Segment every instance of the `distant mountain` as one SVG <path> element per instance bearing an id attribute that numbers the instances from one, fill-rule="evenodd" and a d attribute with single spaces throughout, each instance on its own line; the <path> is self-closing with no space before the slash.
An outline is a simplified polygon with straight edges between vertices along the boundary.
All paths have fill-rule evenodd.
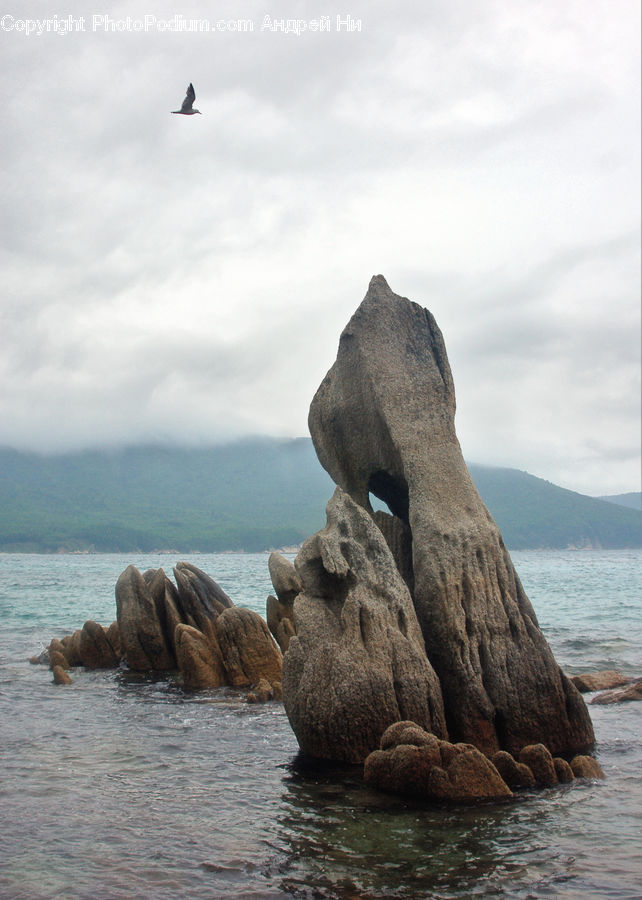
<path id="1" fill-rule="evenodd" d="M 612 503 L 637 510 L 642 510 L 642 492 L 630 492 L 616 495 L 607 495 L 597 498 Z"/>
<path id="2" fill-rule="evenodd" d="M 46 456 L 0 448 L 0 551 L 54 552 L 58 550 L 132 551 L 173 550 L 181 553 L 238 550 L 255 551 L 298 544 L 325 524 L 324 507 L 333 490 L 333 483 L 318 462 L 310 439 L 278 440 L 258 438 L 206 449 L 153 446 Z M 584 547 L 642 547 L 642 513 L 566 490 L 518 470 L 470 465 L 472 477 L 511 549 Z"/>

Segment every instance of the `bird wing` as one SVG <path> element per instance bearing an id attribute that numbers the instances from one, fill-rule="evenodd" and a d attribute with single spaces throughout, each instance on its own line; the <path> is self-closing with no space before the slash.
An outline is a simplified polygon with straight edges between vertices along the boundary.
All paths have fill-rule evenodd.
<path id="1" fill-rule="evenodd" d="M 190 83 L 187 89 L 185 98 L 182 104 L 181 110 L 184 111 L 192 109 L 193 104 L 195 100 L 195 92 L 192 83 Z"/>

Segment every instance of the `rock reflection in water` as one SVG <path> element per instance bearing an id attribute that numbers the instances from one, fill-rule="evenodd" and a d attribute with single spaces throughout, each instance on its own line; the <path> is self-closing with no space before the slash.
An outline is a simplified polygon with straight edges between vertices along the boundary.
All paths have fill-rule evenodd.
<path id="1" fill-rule="evenodd" d="M 287 861 L 281 888 L 291 896 L 335 898 L 339 900 L 377 898 L 458 897 L 496 894 L 500 883 L 506 888 L 507 880 L 528 883 L 534 875 L 524 859 L 538 850 L 529 845 L 523 819 L 534 812 L 539 800 L 531 796 L 513 802 L 510 807 L 500 804 L 451 808 L 414 804 L 372 791 L 362 784 L 359 768 L 318 766 L 298 756 L 285 778 L 278 827 L 279 843 L 286 849 Z"/>

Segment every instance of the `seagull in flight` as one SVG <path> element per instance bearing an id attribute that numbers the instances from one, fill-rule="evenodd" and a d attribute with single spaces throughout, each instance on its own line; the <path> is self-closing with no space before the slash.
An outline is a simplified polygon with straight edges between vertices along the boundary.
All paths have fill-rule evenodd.
<path id="1" fill-rule="evenodd" d="M 185 99 L 184 99 L 180 110 L 171 111 L 174 114 L 179 114 L 188 115 L 201 114 L 199 110 L 192 107 L 196 96 L 192 83 L 190 83 L 187 89 Z"/>

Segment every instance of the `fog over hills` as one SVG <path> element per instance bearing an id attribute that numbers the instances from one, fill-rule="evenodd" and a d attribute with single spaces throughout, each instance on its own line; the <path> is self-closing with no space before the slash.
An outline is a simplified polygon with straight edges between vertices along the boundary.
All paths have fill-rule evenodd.
<path id="1" fill-rule="evenodd" d="M 116 450 L 92 451 L 46 456 L 0 448 L 0 551 L 55 552 L 59 550 L 120 551 L 171 549 L 184 553 L 234 550 L 257 551 L 298 544 L 325 524 L 324 507 L 334 488 L 331 480 L 318 461 L 310 438 L 284 440 L 256 438 L 214 447 L 186 448 L 163 446 L 139 446 Z M 617 548 L 642 546 L 642 513 L 632 508 L 570 491 L 516 469 L 468 465 L 478 490 L 497 522 L 509 549 L 550 548 Z"/>

